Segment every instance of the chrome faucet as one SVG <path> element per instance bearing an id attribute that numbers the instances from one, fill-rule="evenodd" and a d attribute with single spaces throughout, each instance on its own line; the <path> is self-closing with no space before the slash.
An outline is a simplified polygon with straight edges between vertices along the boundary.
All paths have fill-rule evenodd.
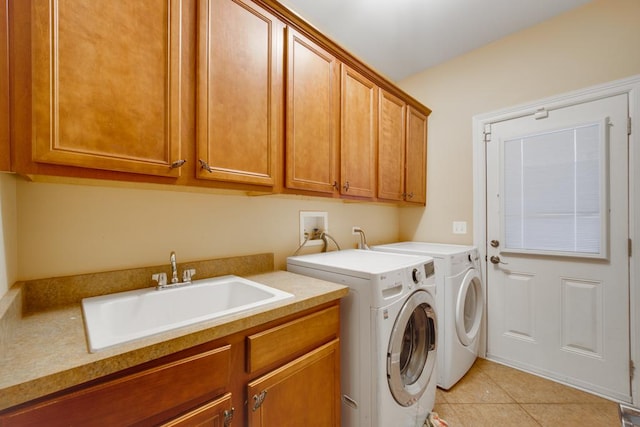
<path id="1" fill-rule="evenodd" d="M 171 270 L 172 274 L 171 283 L 175 284 L 179 282 L 178 275 L 178 271 L 176 261 L 176 257 L 175 252 L 171 252 L 170 258 Z"/>
<path id="2" fill-rule="evenodd" d="M 370 250 L 369 246 L 367 245 L 366 238 L 365 234 L 363 229 L 359 227 L 353 227 L 352 232 L 352 234 L 359 234 L 360 236 L 360 241 L 358 244 L 358 249 L 361 249 Z"/>
<path id="3" fill-rule="evenodd" d="M 152 279 L 157 283 L 156 288 L 157 290 L 173 287 L 186 285 L 191 283 L 192 278 L 195 274 L 196 270 L 192 268 L 183 270 L 183 278 L 181 283 L 179 280 L 178 275 L 178 271 L 175 252 L 172 251 L 170 256 L 171 278 L 170 283 L 167 283 L 167 275 L 165 272 L 157 273 L 152 275 Z"/>

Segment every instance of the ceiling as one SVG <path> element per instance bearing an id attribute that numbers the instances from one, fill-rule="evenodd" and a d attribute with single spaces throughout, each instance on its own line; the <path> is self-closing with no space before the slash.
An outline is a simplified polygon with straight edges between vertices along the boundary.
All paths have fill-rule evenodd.
<path id="1" fill-rule="evenodd" d="M 333 40 L 393 81 L 398 81 L 425 69 L 443 62 L 589 2 L 591 0 L 278 0 Z"/>

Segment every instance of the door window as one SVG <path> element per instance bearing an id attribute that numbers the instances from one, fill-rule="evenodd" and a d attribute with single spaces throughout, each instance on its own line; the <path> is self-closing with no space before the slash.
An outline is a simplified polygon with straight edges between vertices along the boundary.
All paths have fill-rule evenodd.
<path id="1" fill-rule="evenodd" d="M 502 219 L 505 245 L 502 250 L 506 252 L 521 252 L 600 258 L 607 258 L 606 232 L 607 218 L 607 119 L 598 122 L 513 138 L 502 141 L 503 170 L 501 179 L 503 199 Z"/>

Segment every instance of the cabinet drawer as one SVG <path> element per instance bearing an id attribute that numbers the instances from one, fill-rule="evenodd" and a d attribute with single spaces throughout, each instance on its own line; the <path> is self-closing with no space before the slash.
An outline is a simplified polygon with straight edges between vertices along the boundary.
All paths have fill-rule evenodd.
<path id="1" fill-rule="evenodd" d="M 5 415 L 0 418 L 0 426 L 59 426 L 80 425 L 84 426 L 127 425 L 137 423 L 188 402 L 199 403 L 198 399 L 205 401 L 225 392 L 230 378 L 231 346 L 227 345 L 213 350 L 165 364 L 51 399 Z"/>
<path id="2" fill-rule="evenodd" d="M 171 427 L 206 426 L 220 427 L 230 425 L 235 411 L 232 405 L 231 393 L 228 393 L 220 398 L 199 407 L 161 426 L 162 427 Z"/>
<path id="3" fill-rule="evenodd" d="M 280 361 L 287 361 L 302 354 L 339 336 L 339 306 L 333 306 L 324 310 L 247 337 L 247 371 L 251 373 Z"/>

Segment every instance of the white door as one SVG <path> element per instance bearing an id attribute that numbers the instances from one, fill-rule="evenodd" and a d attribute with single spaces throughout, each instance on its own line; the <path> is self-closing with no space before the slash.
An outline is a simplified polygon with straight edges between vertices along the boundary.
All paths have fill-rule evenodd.
<path id="1" fill-rule="evenodd" d="M 491 124 L 490 139 L 486 144 L 487 174 L 487 293 L 487 356 L 491 358 L 617 399 L 630 402 L 629 290 L 628 151 L 628 101 L 626 93 L 575 105 L 568 106 Z"/>

